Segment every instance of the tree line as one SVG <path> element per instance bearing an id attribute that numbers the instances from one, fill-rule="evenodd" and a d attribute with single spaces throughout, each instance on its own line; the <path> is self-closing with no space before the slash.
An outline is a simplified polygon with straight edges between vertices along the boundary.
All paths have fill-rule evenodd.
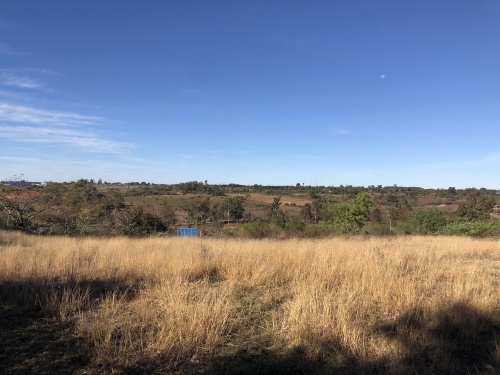
<path id="1" fill-rule="evenodd" d="M 347 186 L 331 187 L 307 187 L 302 185 L 273 187 L 256 185 L 248 186 L 234 184 L 224 185 L 210 185 L 206 182 L 190 182 L 172 185 L 133 184 L 119 190 L 102 183 L 84 179 L 71 183 L 49 183 L 45 186 L 6 185 L 0 187 L 0 227 L 17 230 L 68 235 L 112 235 L 145 236 L 156 234 L 174 234 L 177 226 L 189 226 L 200 227 L 203 234 L 251 237 L 285 237 L 289 236 L 310 237 L 333 235 L 373 234 L 378 235 L 405 234 L 435 234 L 500 235 L 500 222 L 492 219 L 492 212 L 496 204 L 497 193 L 483 189 L 457 189 L 429 190 L 414 188 L 371 186 L 367 188 Z M 265 214 L 258 214 L 248 195 L 255 192 L 271 194 L 273 198 L 272 202 L 263 208 Z M 308 203 L 293 208 L 283 203 L 282 196 L 297 194 L 308 198 Z M 437 202 L 454 203 L 458 208 L 452 212 L 448 212 L 437 206 L 431 206 Z M 158 197 L 154 204 L 147 205 L 140 201 L 141 197 Z M 174 196 L 172 201 L 167 196 Z"/>

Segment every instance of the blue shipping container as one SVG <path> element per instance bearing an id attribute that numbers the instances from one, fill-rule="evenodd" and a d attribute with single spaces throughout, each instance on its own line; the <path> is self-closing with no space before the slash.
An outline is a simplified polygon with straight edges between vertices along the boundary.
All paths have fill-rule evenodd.
<path id="1" fill-rule="evenodd" d="M 198 236 L 199 232 L 198 233 L 198 228 L 178 228 L 177 231 L 178 236 L 185 236 L 194 237 Z"/>

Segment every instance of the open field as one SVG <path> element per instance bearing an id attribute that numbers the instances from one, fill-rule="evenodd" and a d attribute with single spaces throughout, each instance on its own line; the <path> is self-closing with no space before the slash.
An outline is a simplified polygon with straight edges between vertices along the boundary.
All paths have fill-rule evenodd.
<path id="1" fill-rule="evenodd" d="M 20 233 L 0 231 L 0 343 L 0 372 L 11 374 L 191 373 L 250 374 L 256 373 L 421 374 L 449 373 L 456 374 L 483 374 L 500 373 L 500 241 L 455 237 L 336 238 L 319 240 L 250 240 L 185 238 L 111 239 L 28 236 Z"/>

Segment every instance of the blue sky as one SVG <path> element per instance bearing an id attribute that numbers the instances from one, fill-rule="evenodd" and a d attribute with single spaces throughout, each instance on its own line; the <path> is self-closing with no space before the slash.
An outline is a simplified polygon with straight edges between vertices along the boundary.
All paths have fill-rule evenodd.
<path id="1" fill-rule="evenodd" d="M 0 3 L 0 180 L 22 175 L 24 179 L 42 181 L 68 181 L 84 178 L 114 182 L 144 181 L 158 183 L 174 183 L 194 180 L 224 183 L 284 185 L 391 185 L 445 188 L 450 186 L 500 188 L 500 1 L 481 1 L 290 1 L 128 1 L 31 1 L 5 0 Z"/>

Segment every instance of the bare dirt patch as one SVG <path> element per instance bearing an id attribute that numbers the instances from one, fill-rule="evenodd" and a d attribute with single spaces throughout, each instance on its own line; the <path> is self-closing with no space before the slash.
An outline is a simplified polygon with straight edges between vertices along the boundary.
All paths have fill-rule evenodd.
<path id="1" fill-rule="evenodd" d="M 276 196 L 272 195 L 257 193 L 252 193 L 245 195 L 247 199 L 256 203 L 271 204 Z M 313 201 L 303 197 L 287 196 L 281 196 L 281 200 L 282 204 L 290 204 L 294 203 L 298 206 L 302 206 Z M 230 196 L 241 196 L 241 194 L 230 194 Z"/>

